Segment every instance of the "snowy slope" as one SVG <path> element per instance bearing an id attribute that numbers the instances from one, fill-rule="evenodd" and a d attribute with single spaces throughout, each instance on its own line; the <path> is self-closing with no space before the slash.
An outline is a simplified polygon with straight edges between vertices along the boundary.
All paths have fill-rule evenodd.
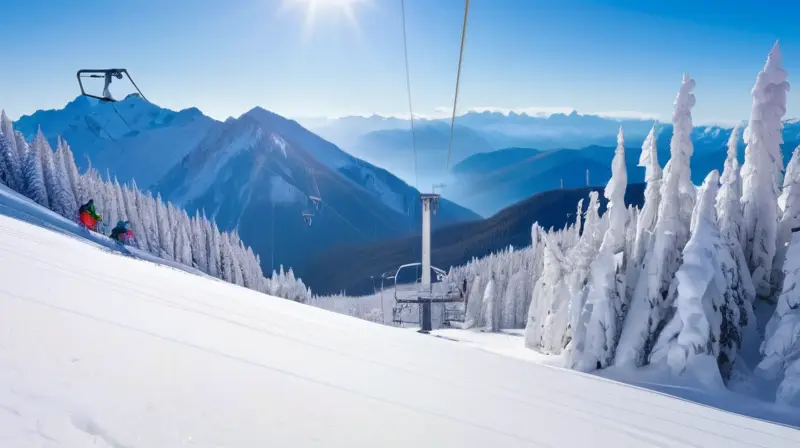
<path id="1" fill-rule="evenodd" d="M 159 107 L 136 96 L 130 96 L 114 104 L 101 102 L 80 96 L 60 110 L 39 111 L 29 116 L 23 116 L 14 125 L 30 141 L 40 127 L 54 148 L 57 136 L 65 138 L 70 144 L 76 156 L 76 161 L 82 171 L 87 167 L 90 159 L 93 166 L 105 175 L 107 170 L 122 182 L 129 182 L 134 177 L 140 187 L 146 188 L 158 180 L 196 146 L 209 130 L 221 124 L 202 114 L 198 109 L 192 108 L 177 112 Z"/>
<path id="2" fill-rule="evenodd" d="M 4 185 L 0 184 L 0 215 L 11 217 L 79 240 L 107 251 L 120 253 L 126 256 L 167 266 L 172 268 L 213 279 L 200 271 L 177 262 L 166 260 L 134 247 L 120 245 L 106 236 L 98 233 L 88 231 L 75 222 L 68 220 L 56 213 L 42 207 Z"/>
<path id="3" fill-rule="evenodd" d="M 7 199 L 0 218 L 0 269 L 8 280 L 0 284 L 0 435 L 4 446 L 31 447 L 318 446 L 366 447 L 449 446 L 527 446 L 572 447 L 605 446 L 788 447 L 800 444 L 800 432 L 794 429 L 746 418 L 612 382 L 491 353 L 448 341 L 371 323 L 279 299 L 106 251 L 59 231 L 40 227 L 9 216 L 32 211 L 29 204 Z"/>

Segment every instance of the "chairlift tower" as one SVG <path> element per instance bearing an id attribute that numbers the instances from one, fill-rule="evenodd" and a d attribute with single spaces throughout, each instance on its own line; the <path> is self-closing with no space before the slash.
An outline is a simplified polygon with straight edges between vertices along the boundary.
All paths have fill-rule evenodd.
<path id="1" fill-rule="evenodd" d="M 440 195 L 435 193 L 421 194 L 422 208 L 422 269 L 421 286 L 422 290 L 430 294 L 431 290 L 431 280 L 430 276 L 431 260 L 431 213 L 435 214 L 439 206 Z M 428 307 L 431 305 L 428 302 Z"/>
<path id="2" fill-rule="evenodd" d="M 400 266 L 394 276 L 395 285 L 394 292 L 395 300 L 392 319 L 393 323 L 417 323 L 403 320 L 402 315 L 403 311 L 413 306 L 419 306 L 419 317 L 420 333 L 428 334 L 433 328 L 432 309 L 433 304 L 443 304 L 443 323 L 448 324 L 452 321 L 464 320 L 458 309 L 449 309 L 448 304 L 457 306 L 464 303 L 464 292 L 447 280 L 447 273 L 441 269 L 431 265 L 431 215 L 436 213 L 439 207 L 440 195 L 436 193 L 420 194 L 422 209 L 422 245 L 421 262 L 407 264 Z M 399 283 L 398 279 L 406 277 L 401 273 L 416 267 L 422 267 L 421 276 L 411 284 Z M 436 275 L 436 279 L 439 283 L 434 285 L 432 281 L 432 270 Z"/>

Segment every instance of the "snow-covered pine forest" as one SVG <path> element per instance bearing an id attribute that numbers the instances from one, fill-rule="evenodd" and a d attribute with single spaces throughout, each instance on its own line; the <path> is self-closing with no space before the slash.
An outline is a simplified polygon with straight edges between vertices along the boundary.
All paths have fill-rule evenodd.
<path id="1" fill-rule="evenodd" d="M 98 212 L 102 214 L 104 223 L 110 226 L 121 220 L 130 222 L 137 247 L 159 257 L 193 267 L 222 280 L 268 294 L 300 302 L 308 302 L 312 292 L 291 270 L 284 272 L 283 266 L 268 279 L 263 275 L 259 257 L 250 248 L 245 246 L 236 232 L 221 232 L 215 223 L 200 212 L 191 217 L 183 210 L 137 187 L 135 181 L 128 185 L 122 185 L 107 174 L 105 179 L 93 167 L 80 175 L 69 145 L 59 137 L 55 152 L 40 130 L 32 142 L 27 142 L 23 135 L 14 129 L 11 121 L 3 111 L 0 115 L 0 182 L 42 206 L 47 208 L 70 220 L 77 221 L 79 205 L 93 199 Z"/>
<path id="2" fill-rule="evenodd" d="M 562 230 L 545 230 L 533 224 L 531 246 L 520 250 L 510 249 L 450 270 L 450 278 L 459 285 L 466 279 L 468 296 L 465 325 L 488 330 L 525 327 L 525 346 L 543 353 L 563 356 L 565 366 L 586 372 L 604 368 L 662 368 L 676 375 L 691 377 L 710 388 L 744 378 L 778 401 L 800 407 L 800 150 L 795 149 L 785 171 L 780 149 L 789 86 L 777 42 L 752 88 L 752 111 L 742 137 L 746 146 L 744 164 L 737 161 L 738 126 L 730 138 L 723 172 L 711 171 L 699 188 L 690 183 L 691 136 L 695 81 L 685 74 L 674 103 L 671 157 L 663 170 L 656 157 L 655 127 L 644 143 L 639 165 L 645 170 L 646 186 L 644 206 L 640 209 L 623 205 L 626 182 L 624 134 L 621 128 L 610 180 L 604 193 L 609 202 L 608 211 L 599 217 L 597 193 L 592 194 L 587 208 L 578 203 L 578 221 Z"/>

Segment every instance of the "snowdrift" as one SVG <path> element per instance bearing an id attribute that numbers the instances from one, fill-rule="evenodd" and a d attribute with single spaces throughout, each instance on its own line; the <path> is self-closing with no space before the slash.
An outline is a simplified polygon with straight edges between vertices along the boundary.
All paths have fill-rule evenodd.
<path id="1" fill-rule="evenodd" d="M 4 280 L 0 285 L 0 438 L 4 447 L 52 447 L 293 446 L 403 447 L 412 446 L 609 446 L 788 447 L 800 444 L 800 433 L 795 429 L 747 418 L 597 378 L 498 355 L 456 343 L 324 311 L 151 262 L 146 262 L 115 251 L 102 236 L 82 236 L 77 228 L 6 190 L 0 190 L 0 269 Z"/>

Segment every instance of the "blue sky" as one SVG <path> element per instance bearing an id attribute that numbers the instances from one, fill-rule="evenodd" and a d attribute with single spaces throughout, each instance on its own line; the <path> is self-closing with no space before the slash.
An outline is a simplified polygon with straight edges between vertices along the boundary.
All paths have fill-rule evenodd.
<path id="1" fill-rule="evenodd" d="M 306 24 L 307 4 L 302 0 L 116 0 L 98 1 L 28 0 L 4 4 L 0 39 L 4 43 L 0 74 L 0 104 L 13 119 L 38 109 L 59 108 L 77 95 L 76 69 L 117 66 L 127 67 L 150 101 L 174 109 L 195 106 L 217 119 L 238 115 L 257 105 L 287 116 L 335 116 L 351 114 L 408 114 L 399 0 L 352 0 L 353 22 L 340 8 L 319 7 L 312 27 Z M 758 1 L 744 0 L 738 2 L 675 0 L 669 2 L 564 0 L 472 0 L 463 70 L 459 111 L 475 108 L 554 110 L 573 108 L 583 113 L 636 112 L 667 120 L 684 70 L 697 80 L 695 123 L 730 122 L 748 118 L 751 88 L 773 42 L 779 38 L 790 82 L 800 74 L 800 30 L 791 18 L 800 13 L 798 2 L 760 6 Z M 414 109 L 417 114 L 443 113 L 452 103 L 464 2 L 456 0 L 406 0 L 409 52 Z M 790 92 L 788 116 L 800 115 Z"/>

